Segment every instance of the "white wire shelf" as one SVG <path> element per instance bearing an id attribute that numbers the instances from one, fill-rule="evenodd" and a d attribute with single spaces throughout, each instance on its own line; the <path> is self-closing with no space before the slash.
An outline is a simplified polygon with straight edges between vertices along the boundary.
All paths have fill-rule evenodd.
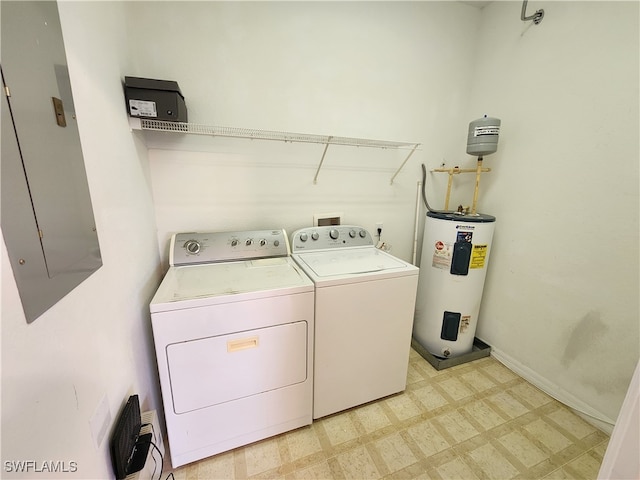
<path id="1" fill-rule="evenodd" d="M 131 129 L 139 130 L 188 134 L 208 136 L 279 141 L 293 143 L 310 143 L 326 145 L 314 178 L 314 183 L 317 183 L 317 179 L 329 145 L 334 145 L 390 149 L 403 149 L 410 150 L 409 154 L 391 179 L 391 184 L 411 156 L 420 145 L 419 143 L 389 141 L 336 136 L 296 133 L 231 127 L 213 126 L 200 124 L 176 122 L 137 118 L 129 117 Z"/>

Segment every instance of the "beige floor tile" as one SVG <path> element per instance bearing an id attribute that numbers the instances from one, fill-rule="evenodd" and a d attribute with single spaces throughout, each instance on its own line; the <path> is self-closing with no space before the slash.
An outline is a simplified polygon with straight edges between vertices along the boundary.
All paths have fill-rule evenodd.
<path id="1" fill-rule="evenodd" d="M 422 362 L 417 362 L 413 364 L 414 366 L 421 374 L 425 379 L 431 379 L 436 377 L 448 375 L 447 374 L 446 370 L 436 370 L 432 365 L 425 361 L 420 361 Z"/>
<path id="2" fill-rule="evenodd" d="M 453 412 L 439 416 L 432 421 L 438 424 L 456 441 L 454 442 L 459 443 L 469 439 L 479 434 L 475 427 L 468 422 L 457 410 Z"/>
<path id="3" fill-rule="evenodd" d="M 313 427 L 309 426 L 287 433 L 285 437 L 292 461 L 295 461 L 322 451 L 322 447 Z"/>
<path id="4" fill-rule="evenodd" d="M 492 444 L 488 443 L 469 452 L 469 456 L 482 470 L 489 478 L 506 480 L 518 475 L 519 471 L 514 465 L 512 465 Z"/>
<path id="5" fill-rule="evenodd" d="M 438 467 L 437 470 L 443 480 L 474 480 L 479 478 L 472 470 L 462 459 L 458 457 L 454 460 Z"/>
<path id="6" fill-rule="evenodd" d="M 281 464 L 281 459 L 278 444 L 276 439 L 271 439 L 271 440 L 260 442 L 249 446 L 244 449 L 245 458 L 247 469 L 247 475 L 250 476 L 254 475 L 279 467 Z"/>
<path id="7" fill-rule="evenodd" d="M 550 457 L 520 433 L 516 431 L 503 436 L 498 439 L 505 449 L 510 453 L 527 468 L 531 468 Z"/>
<path id="8" fill-rule="evenodd" d="M 415 396 L 427 410 L 433 410 L 437 408 L 448 404 L 448 402 L 440 393 L 435 390 L 433 386 L 429 385 L 419 389 L 413 392 Z"/>
<path id="9" fill-rule="evenodd" d="M 359 435 L 356 428 L 347 413 L 326 418 L 322 420 L 322 425 L 330 442 L 334 446 L 358 438 Z"/>
<path id="10" fill-rule="evenodd" d="M 408 385 L 416 383 L 421 381 L 425 379 L 424 378 L 421 373 L 413 364 L 409 364 L 408 368 L 407 377 L 407 383 Z"/>
<path id="11" fill-rule="evenodd" d="M 364 428 L 367 434 L 391 425 L 391 422 L 384 411 L 384 410 L 379 403 L 374 403 L 358 408 L 355 411 L 356 416 Z"/>
<path id="12" fill-rule="evenodd" d="M 597 457 L 601 459 L 603 459 L 604 456 L 609 443 L 607 438 L 607 440 L 595 446 L 592 450 Z"/>
<path id="13" fill-rule="evenodd" d="M 220 479 L 227 479 L 235 477 L 235 471 L 234 452 L 229 452 L 220 455 L 214 456 L 197 463 L 197 478 Z"/>
<path id="14" fill-rule="evenodd" d="M 396 472 L 405 468 L 419 461 L 413 454 L 410 448 L 400 434 L 396 433 L 383 438 L 373 443 L 373 446 L 378 452 L 388 468 L 390 473 Z"/>
<path id="15" fill-rule="evenodd" d="M 412 418 L 420 414 L 421 412 L 420 408 L 415 404 L 409 395 L 398 395 L 386 399 L 385 402 L 399 420 L 402 421 Z"/>
<path id="16" fill-rule="evenodd" d="M 339 464 L 347 479 L 356 479 L 360 480 L 369 479 L 379 479 L 381 476 L 373 460 L 364 446 L 360 446 L 336 456 Z"/>
<path id="17" fill-rule="evenodd" d="M 543 478 L 546 480 L 576 480 L 574 475 L 568 472 L 567 472 L 565 468 L 559 468 Z"/>
<path id="18" fill-rule="evenodd" d="M 296 480 L 331 480 L 334 478 L 333 473 L 327 461 L 325 461 L 315 464 L 303 469 L 295 471 L 292 476 Z"/>
<path id="19" fill-rule="evenodd" d="M 523 427 L 525 431 L 539 440 L 547 448 L 554 453 L 557 453 L 573 444 L 572 442 L 560 432 L 542 419 L 538 419 Z"/>
<path id="20" fill-rule="evenodd" d="M 483 401 L 479 400 L 464 406 L 463 410 L 486 430 L 496 427 L 506 422 L 506 420 Z"/>
<path id="21" fill-rule="evenodd" d="M 597 461 L 594 457 L 587 453 L 585 453 L 576 459 L 570 462 L 566 465 L 567 469 L 574 471 L 578 474 L 580 478 L 589 479 L 593 478 L 593 479 L 597 478 L 601 462 Z"/>
<path id="22" fill-rule="evenodd" d="M 523 405 L 515 398 L 506 391 L 502 391 L 493 395 L 492 395 L 487 398 L 493 405 L 510 418 L 516 418 L 529 412 L 529 409 Z"/>
<path id="23" fill-rule="evenodd" d="M 472 371 L 462 374 L 461 378 L 469 384 L 474 389 L 479 392 L 483 392 L 496 386 L 496 383 L 484 374 L 477 370 L 472 370 Z"/>
<path id="24" fill-rule="evenodd" d="M 499 383 L 505 383 L 515 379 L 519 378 L 516 374 L 511 371 L 498 362 L 494 360 L 492 363 L 484 366 L 482 368 L 483 371 L 488 374 Z"/>
<path id="25" fill-rule="evenodd" d="M 442 436 L 430 421 L 424 421 L 408 428 L 407 431 L 416 444 L 424 454 L 427 458 L 428 457 L 447 449 L 451 446 Z"/>
<path id="26" fill-rule="evenodd" d="M 536 408 L 547 404 L 553 401 L 553 398 L 535 387 L 528 383 L 524 382 L 520 384 L 510 389 L 510 390 L 515 396 Z"/>
<path id="27" fill-rule="evenodd" d="M 311 425 L 173 470 L 176 480 L 288 479 L 359 480 L 386 477 L 390 480 L 420 479 L 429 480 L 433 478 L 458 480 L 523 478 L 528 479 L 595 479 L 608 443 L 608 437 L 547 395 L 517 376 L 491 357 L 438 371 L 412 349 L 410 359 L 407 390 L 402 393 L 316 421 Z"/>
<path id="28" fill-rule="evenodd" d="M 466 387 L 461 381 L 456 378 L 452 378 L 439 382 L 438 384 L 454 401 L 458 401 L 465 398 L 469 397 L 473 394 L 472 390 Z"/>
<path id="29" fill-rule="evenodd" d="M 581 439 L 597 431 L 597 429 L 590 425 L 575 414 L 565 408 L 560 408 L 546 415 L 546 417 L 550 419 L 561 427 L 568 431 L 577 438 Z"/>

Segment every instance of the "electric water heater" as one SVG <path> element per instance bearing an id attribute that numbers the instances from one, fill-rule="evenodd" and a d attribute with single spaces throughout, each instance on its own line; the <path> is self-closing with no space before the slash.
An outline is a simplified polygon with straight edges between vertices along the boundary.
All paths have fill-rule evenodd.
<path id="1" fill-rule="evenodd" d="M 469 353 L 473 350 L 473 346 L 495 224 L 495 216 L 476 213 L 475 209 L 482 163 L 482 156 L 496 153 L 501 121 L 495 118 L 485 116 L 468 124 L 467 153 L 478 157 L 473 208 L 471 213 L 439 211 L 430 209 L 424 194 L 424 200 L 428 210 L 425 222 L 413 332 L 413 338 L 435 357 L 451 358 Z"/>
<path id="2" fill-rule="evenodd" d="M 425 221 L 424 234 L 413 331 L 413 337 L 434 356 L 445 358 L 455 357 L 472 351 L 487 268 L 495 225 L 495 217 L 486 214 L 464 215 L 453 213 L 441 213 L 429 211 Z"/>

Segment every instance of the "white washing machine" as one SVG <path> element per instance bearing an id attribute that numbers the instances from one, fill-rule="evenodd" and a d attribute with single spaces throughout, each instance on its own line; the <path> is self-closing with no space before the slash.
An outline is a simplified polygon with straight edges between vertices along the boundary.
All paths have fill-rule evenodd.
<path id="1" fill-rule="evenodd" d="M 315 283 L 315 308 L 314 404 L 312 418 L 318 418 L 405 390 L 418 278 L 418 268 L 376 248 L 369 232 L 358 226 L 310 227 L 296 231 L 292 237 L 292 257 Z"/>
<path id="2" fill-rule="evenodd" d="M 312 423 L 314 303 L 314 285 L 291 258 L 288 239 L 284 230 L 217 233 L 183 233 L 172 236 L 170 248 L 170 267 L 150 305 L 152 326 L 172 464 L 173 468 L 243 445 Z"/>

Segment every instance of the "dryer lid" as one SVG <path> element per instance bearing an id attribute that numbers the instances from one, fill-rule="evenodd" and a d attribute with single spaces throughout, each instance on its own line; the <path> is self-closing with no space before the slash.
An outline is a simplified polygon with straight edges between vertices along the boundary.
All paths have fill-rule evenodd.
<path id="1" fill-rule="evenodd" d="M 161 304 L 172 303 L 197 299 L 210 299 L 254 293 L 258 296 L 263 292 L 273 295 L 312 290 L 314 285 L 309 278 L 291 261 L 290 257 L 273 258 L 224 263 L 171 267 L 162 282 L 151 304 L 153 312 Z"/>

